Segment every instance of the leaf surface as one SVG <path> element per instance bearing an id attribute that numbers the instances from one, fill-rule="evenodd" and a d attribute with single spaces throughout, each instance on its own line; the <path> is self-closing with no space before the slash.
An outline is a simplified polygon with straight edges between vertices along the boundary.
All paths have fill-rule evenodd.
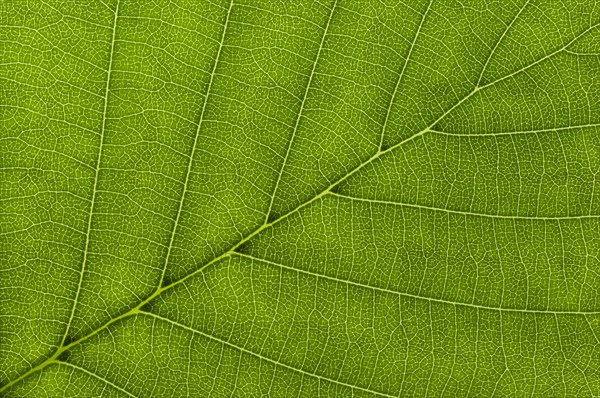
<path id="1" fill-rule="evenodd" d="M 0 2 L 0 393 L 2 397 L 48 397 L 279 396 L 283 397 L 520 396 L 600 396 L 600 185 L 596 182 L 600 167 L 600 4 L 596 0 L 442 1 L 187 1 L 9 1 Z"/>

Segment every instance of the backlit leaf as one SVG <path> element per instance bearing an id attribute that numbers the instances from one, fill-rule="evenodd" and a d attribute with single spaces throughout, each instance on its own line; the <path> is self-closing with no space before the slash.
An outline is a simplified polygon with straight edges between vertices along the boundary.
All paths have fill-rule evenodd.
<path id="1" fill-rule="evenodd" d="M 350 397 L 600 396 L 600 118 L 600 3 L 596 0 L 331 0 L 325 1 L 187 0 L 3 0 L 0 9 L 0 397 Z"/>

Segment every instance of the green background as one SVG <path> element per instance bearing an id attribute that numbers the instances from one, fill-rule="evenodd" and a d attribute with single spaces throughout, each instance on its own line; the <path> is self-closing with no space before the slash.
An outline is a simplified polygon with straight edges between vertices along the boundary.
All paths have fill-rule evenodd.
<path id="1" fill-rule="evenodd" d="M 187 0 L 35 1 L 7 0 L 0 2 L 0 396 L 5 397 L 226 397 L 352 397 L 600 396 L 600 147 L 600 3 L 596 0 L 473 0 L 195 1 Z"/>

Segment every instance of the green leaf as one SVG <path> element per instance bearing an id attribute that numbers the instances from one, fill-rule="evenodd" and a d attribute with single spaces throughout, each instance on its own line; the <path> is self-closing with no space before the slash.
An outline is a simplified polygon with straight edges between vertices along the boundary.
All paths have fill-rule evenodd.
<path id="1" fill-rule="evenodd" d="M 4 0 L 0 6 L 0 397 L 205 397 L 212 396 L 349 397 L 600 396 L 600 161 L 600 3 L 596 0 L 443 1 L 439 0 L 332 0 L 328 1 L 182 0 L 38 1 Z"/>

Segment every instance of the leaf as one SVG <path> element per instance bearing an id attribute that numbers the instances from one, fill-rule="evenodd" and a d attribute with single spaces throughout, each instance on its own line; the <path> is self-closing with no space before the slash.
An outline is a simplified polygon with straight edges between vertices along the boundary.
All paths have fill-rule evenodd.
<path id="1" fill-rule="evenodd" d="M 600 4 L 595 0 L 442 1 L 436 0 L 224 1 L 34 1 L 8 0 L 0 3 L 0 261 L 0 395 L 4 397 L 327 396 L 451 396 L 599 396 L 600 384 L 600 173 Z"/>

